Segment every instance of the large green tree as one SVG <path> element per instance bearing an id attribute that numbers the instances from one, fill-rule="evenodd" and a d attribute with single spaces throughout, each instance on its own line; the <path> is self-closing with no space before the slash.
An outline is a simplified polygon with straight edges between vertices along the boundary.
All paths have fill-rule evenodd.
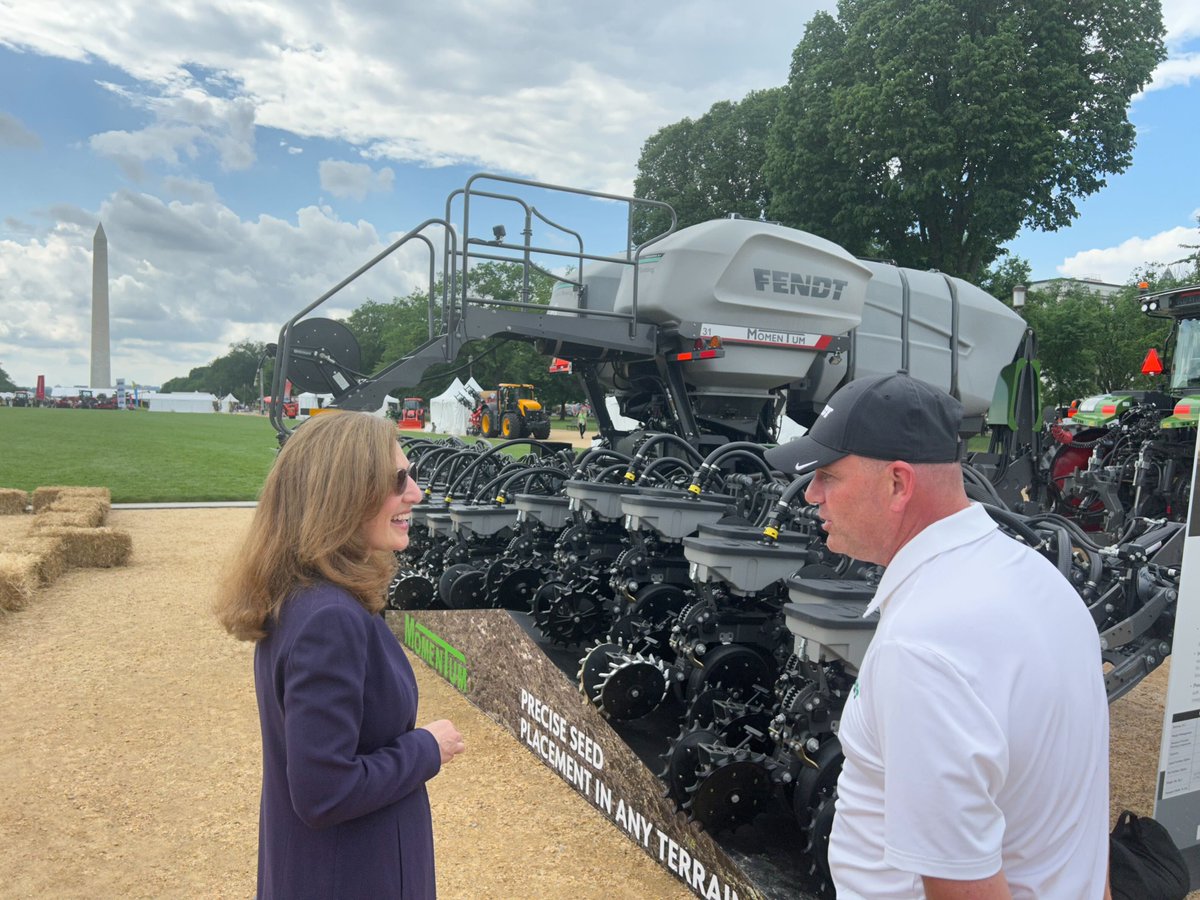
<path id="1" fill-rule="evenodd" d="M 733 214 L 751 218 L 762 217 L 770 204 L 770 192 L 763 174 L 766 152 L 766 140 L 783 88 L 753 91 L 740 101 L 719 101 L 697 119 L 686 118 L 661 129 L 644 142 L 638 165 L 634 196 L 668 203 L 675 209 L 680 227 Z M 671 222 L 665 211 L 642 207 L 635 217 L 634 239 L 638 244 L 665 230 Z"/>
<path id="2" fill-rule="evenodd" d="M 265 343 L 252 341 L 242 341 L 230 345 L 230 352 L 204 366 L 193 368 L 186 377 L 179 377 L 168 380 L 160 388 L 165 392 L 192 391 L 210 392 L 220 397 L 232 392 L 242 403 L 250 403 L 258 400 L 259 392 L 256 376 L 260 362 L 265 358 Z M 263 381 L 269 394 L 270 368 L 264 372 Z"/>
<path id="3" fill-rule="evenodd" d="M 15 391 L 17 387 L 5 370 L 0 366 L 0 391 L 4 391 L 8 392 Z"/>
<path id="4" fill-rule="evenodd" d="M 541 399 L 548 405 L 558 405 L 566 400 L 579 399 L 582 393 L 574 379 L 548 373 L 550 358 L 538 353 L 529 343 L 495 338 L 466 344 L 455 361 L 431 367 L 419 384 L 396 392 L 409 396 L 431 397 L 441 393 L 456 376 L 465 381 L 472 376 L 485 390 L 501 382 L 534 384 Z M 470 266 L 468 292 L 473 299 L 526 302 L 547 306 L 555 279 L 532 271 L 526 288 L 522 266 L 513 263 L 485 262 Z M 428 337 L 428 294 L 419 291 L 386 304 L 387 320 L 380 332 L 381 366 L 402 358 L 424 343 Z M 435 313 L 435 327 L 440 327 L 440 308 Z M 435 286 L 435 297 L 441 298 L 441 282 Z"/>
<path id="5" fill-rule="evenodd" d="M 1104 187 L 1106 174 L 1123 172 L 1130 164 L 1135 131 L 1127 116 L 1129 102 L 1165 55 L 1160 0 L 921 0 L 840 0 L 837 17 L 817 12 L 794 52 L 789 80 L 768 139 L 766 173 L 773 217 L 837 241 L 858 254 L 877 246 L 903 265 L 934 268 L 975 280 L 1022 226 L 1053 231 L 1077 217 L 1076 201 Z"/>
<path id="6" fill-rule="evenodd" d="M 1023 313 L 1037 335 L 1047 402 L 1062 406 L 1075 399 L 1116 390 L 1152 387 L 1152 380 L 1141 374 L 1141 365 L 1149 348 L 1154 347 L 1162 353 L 1170 322 L 1141 314 L 1137 287 L 1131 286 L 1110 297 L 1102 297 L 1086 286 L 1074 285 L 1062 289 L 1030 292 Z"/>

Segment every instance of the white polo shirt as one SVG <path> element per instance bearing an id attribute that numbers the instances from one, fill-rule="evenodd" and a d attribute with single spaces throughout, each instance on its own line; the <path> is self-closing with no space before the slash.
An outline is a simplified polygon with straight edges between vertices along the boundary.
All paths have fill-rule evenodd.
<path id="1" fill-rule="evenodd" d="M 839 735 L 845 756 L 828 856 L 840 900 L 925 897 L 921 875 L 963 880 L 986 878 L 1003 869 L 1015 898 L 1078 900 L 1103 897 L 1108 845 L 1108 712 L 1097 629 L 1078 594 L 1045 558 L 1000 532 L 982 507 L 973 506 L 929 526 L 901 549 L 887 568 L 868 613 L 880 607 L 881 619 L 840 722 Z"/>

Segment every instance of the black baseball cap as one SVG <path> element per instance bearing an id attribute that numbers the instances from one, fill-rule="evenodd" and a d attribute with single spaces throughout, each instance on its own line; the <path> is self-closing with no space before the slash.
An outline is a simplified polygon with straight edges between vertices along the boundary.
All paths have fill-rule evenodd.
<path id="1" fill-rule="evenodd" d="M 964 414 L 962 404 L 944 391 L 903 373 L 856 379 L 841 387 L 829 400 L 816 421 L 804 436 L 766 451 L 764 455 L 767 462 L 779 471 L 803 475 L 852 454 L 881 460 L 917 463 L 938 463 L 958 461 L 963 446 L 958 432 Z"/>

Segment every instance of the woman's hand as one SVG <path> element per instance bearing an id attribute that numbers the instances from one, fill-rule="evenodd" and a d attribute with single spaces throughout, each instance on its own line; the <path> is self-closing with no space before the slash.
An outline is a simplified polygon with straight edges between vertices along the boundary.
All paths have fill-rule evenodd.
<path id="1" fill-rule="evenodd" d="M 446 764 L 459 754 L 465 751 L 465 743 L 460 733 L 451 721 L 442 719 L 432 722 L 422 727 L 434 735 L 438 742 L 442 765 Z"/>

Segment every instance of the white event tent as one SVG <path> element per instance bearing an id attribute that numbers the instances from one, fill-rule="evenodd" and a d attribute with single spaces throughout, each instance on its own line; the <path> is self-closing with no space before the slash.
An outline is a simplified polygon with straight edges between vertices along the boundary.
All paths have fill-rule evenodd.
<path id="1" fill-rule="evenodd" d="M 471 408 L 475 405 L 471 391 L 480 392 L 482 387 L 472 377 L 465 385 L 457 376 L 444 392 L 429 401 L 429 413 L 430 430 L 434 432 L 455 435 L 466 435 Z M 467 406 L 458 398 L 465 399 Z"/>
<path id="2" fill-rule="evenodd" d="M 152 412 L 215 413 L 220 402 L 215 395 L 205 392 L 176 392 L 174 393 L 154 393 L 148 397 L 148 409 Z"/>

